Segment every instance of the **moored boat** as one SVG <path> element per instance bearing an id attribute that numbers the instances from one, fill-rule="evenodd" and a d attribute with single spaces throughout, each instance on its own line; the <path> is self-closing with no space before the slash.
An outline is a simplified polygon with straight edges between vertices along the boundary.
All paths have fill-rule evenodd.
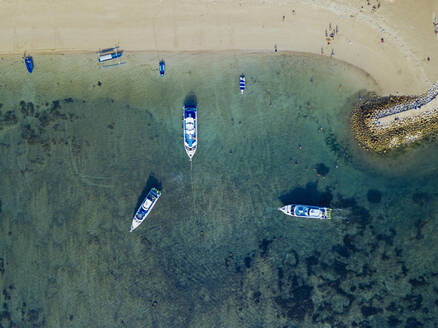
<path id="1" fill-rule="evenodd" d="M 116 51 L 110 53 L 100 54 L 99 53 L 98 60 L 99 62 L 103 62 L 111 60 L 118 58 L 122 56 L 123 52 L 120 51 L 120 52 L 116 50 Z"/>
<path id="2" fill-rule="evenodd" d="M 185 150 L 190 160 L 191 161 L 196 151 L 197 147 L 197 106 L 184 106 L 183 111 L 183 122 L 184 144 Z"/>
<path id="3" fill-rule="evenodd" d="M 160 76 L 163 77 L 164 77 L 165 71 L 165 61 L 163 60 L 161 60 L 159 64 L 159 68 Z"/>
<path id="4" fill-rule="evenodd" d="M 29 73 L 32 73 L 34 68 L 33 60 L 32 56 L 26 56 L 25 54 L 24 59 L 25 65 Z"/>
<path id="5" fill-rule="evenodd" d="M 152 209 L 161 195 L 161 193 L 158 189 L 154 188 L 152 188 L 147 195 L 138 209 L 134 217 L 133 218 L 130 231 L 131 232 L 137 228 L 145 219 L 150 213 Z"/>
<path id="6" fill-rule="evenodd" d="M 241 94 L 243 94 L 245 90 L 246 86 L 246 79 L 244 74 L 241 74 L 240 79 L 240 84 L 239 82 Z"/>
<path id="7" fill-rule="evenodd" d="M 285 214 L 291 216 L 302 218 L 328 219 L 332 219 L 331 218 L 332 209 L 324 207 L 311 206 L 307 205 L 302 205 L 290 204 L 292 205 L 287 205 L 277 209 L 281 211 Z"/>

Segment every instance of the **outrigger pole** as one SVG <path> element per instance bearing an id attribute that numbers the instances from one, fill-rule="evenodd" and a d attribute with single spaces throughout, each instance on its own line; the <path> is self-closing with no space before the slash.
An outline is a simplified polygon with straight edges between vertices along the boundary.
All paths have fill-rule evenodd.
<path id="1" fill-rule="evenodd" d="M 116 46 L 112 48 L 101 49 L 100 48 L 98 53 L 103 53 L 115 50 L 115 49 L 120 48 L 120 46 Z"/>

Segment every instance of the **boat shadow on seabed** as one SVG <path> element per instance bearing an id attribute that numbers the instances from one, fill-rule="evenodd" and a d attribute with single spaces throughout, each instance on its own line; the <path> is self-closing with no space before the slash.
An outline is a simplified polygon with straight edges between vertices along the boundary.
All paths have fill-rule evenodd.
<path id="1" fill-rule="evenodd" d="M 197 99 L 196 95 L 192 92 L 190 92 L 186 97 L 184 101 L 184 107 L 188 107 L 189 108 L 193 107 L 197 107 Z"/>
<path id="2" fill-rule="evenodd" d="M 333 198 L 333 195 L 329 188 L 324 191 L 319 191 L 317 187 L 317 183 L 313 182 L 308 182 L 305 187 L 297 187 L 293 189 L 286 193 L 282 194 L 279 198 L 283 205 L 292 204 L 311 204 L 315 206 L 332 208 L 331 217 L 332 220 L 350 220 L 352 212 L 350 208 L 335 208 L 331 207 Z"/>

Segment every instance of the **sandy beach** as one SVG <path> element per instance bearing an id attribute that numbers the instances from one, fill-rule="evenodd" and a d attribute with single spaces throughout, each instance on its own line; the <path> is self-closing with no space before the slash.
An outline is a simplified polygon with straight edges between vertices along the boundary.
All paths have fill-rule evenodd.
<path id="1" fill-rule="evenodd" d="M 160 56 L 166 52 L 240 50 L 254 52 L 273 52 L 276 45 L 278 52 L 293 51 L 320 54 L 342 60 L 359 67 L 371 75 L 379 84 L 382 94 L 412 94 L 422 92 L 438 79 L 437 51 L 438 45 L 433 26 L 433 13 L 438 11 L 438 2 L 431 0 L 423 0 L 410 3 L 396 0 L 378 2 L 374 0 L 366 1 L 328 0 L 302 1 L 295 0 L 283 1 L 190 1 L 164 0 L 146 1 L 134 0 L 127 4 L 120 1 L 59 1 L 55 3 L 45 0 L 30 3 L 20 0 L 16 1 L 3 1 L 0 5 L 0 54 L 20 56 L 26 51 L 34 56 L 47 53 L 93 52 L 100 48 L 111 46 L 117 41 L 125 51 L 155 52 Z M 338 30 L 333 40 L 328 43 L 324 32 L 334 30 Z"/>

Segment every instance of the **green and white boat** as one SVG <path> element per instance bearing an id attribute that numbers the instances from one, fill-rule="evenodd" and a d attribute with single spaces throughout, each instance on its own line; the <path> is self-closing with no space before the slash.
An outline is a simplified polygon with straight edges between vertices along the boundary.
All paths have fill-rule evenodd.
<path id="1" fill-rule="evenodd" d="M 284 213 L 284 214 L 295 217 L 303 218 L 326 219 L 331 219 L 332 209 L 324 207 L 311 206 L 307 205 L 302 205 L 290 204 L 292 205 L 287 205 L 277 209 Z"/>
<path id="2" fill-rule="evenodd" d="M 147 195 L 138 209 L 132 221 L 130 232 L 131 232 L 137 228 L 145 219 L 150 213 L 152 209 L 155 205 L 161 195 L 161 193 L 158 189 L 154 188 L 152 188 Z"/>

